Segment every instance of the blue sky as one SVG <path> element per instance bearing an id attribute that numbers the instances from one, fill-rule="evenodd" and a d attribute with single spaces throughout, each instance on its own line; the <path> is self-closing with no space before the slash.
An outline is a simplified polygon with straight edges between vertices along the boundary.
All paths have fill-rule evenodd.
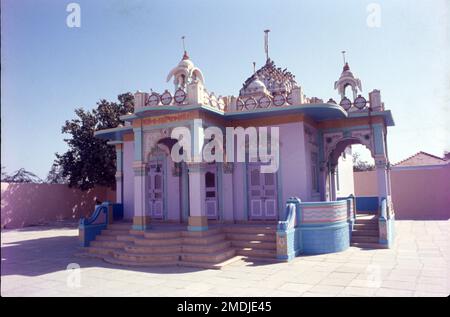
<path id="1" fill-rule="evenodd" d="M 351 69 L 361 79 L 364 95 L 374 88 L 380 89 L 386 107 L 392 110 L 397 125 L 388 131 L 390 160 L 396 162 L 421 150 L 441 156 L 444 150 L 450 150 L 449 110 L 450 98 L 450 34 L 450 6 L 447 0 L 421 1 L 364 1 L 360 0 L 324 1 L 196 1 L 91 0 L 87 1 L 39 0 L 1 0 L 1 42 L 1 163 L 8 173 L 23 167 L 42 177 L 46 176 L 56 152 L 64 152 L 66 148 L 61 130 L 64 121 L 72 118 L 75 107 L 92 108 L 100 98 L 114 100 L 118 94 L 129 91 L 172 88 L 172 84 L 165 82 L 166 75 L 182 56 L 181 36 L 185 34 L 187 48 L 192 60 L 202 69 L 208 90 L 223 95 L 237 94 L 244 80 L 251 74 L 254 60 L 259 68 L 264 62 L 263 29 L 270 28 L 270 56 L 281 68 L 288 67 L 308 96 L 339 99 L 333 85 L 342 71 L 341 51 L 346 50 Z M 66 24 L 66 5 L 75 1 L 81 6 L 81 28 L 68 28 Z M 379 29 L 367 26 L 367 5 L 376 2 L 381 8 L 381 24 Z"/>

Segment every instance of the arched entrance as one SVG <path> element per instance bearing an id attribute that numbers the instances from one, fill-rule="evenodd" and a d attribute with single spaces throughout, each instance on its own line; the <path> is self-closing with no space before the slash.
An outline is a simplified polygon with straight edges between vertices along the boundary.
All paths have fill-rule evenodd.
<path id="1" fill-rule="evenodd" d="M 374 212 L 379 212 L 382 200 L 386 199 L 389 203 L 391 199 L 390 188 L 389 163 L 387 155 L 386 134 L 386 127 L 377 123 L 368 128 L 351 130 L 345 129 L 336 132 L 332 132 L 324 134 L 324 152 L 322 169 L 322 178 L 323 200 L 328 201 L 336 200 L 338 198 L 336 194 L 336 169 L 339 158 L 348 146 L 356 144 L 360 144 L 368 149 L 375 162 L 375 170 L 377 177 L 377 195 L 371 198 L 375 203 Z"/>
<path id="2" fill-rule="evenodd" d="M 339 171 L 339 162 L 343 163 L 344 160 L 346 160 L 347 169 L 350 168 L 352 172 L 353 172 L 353 164 L 351 155 L 352 153 L 351 149 L 352 145 L 362 145 L 367 148 L 373 157 L 372 149 L 367 144 L 363 144 L 359 138 L 353 137 L 347 137 L 337 141 L 334 147 L 330 149 L 327 159 L 327 163 L 326 170 L 327 170 L 325 182 L 326 186 L 326 194 L 327 200 L 334 201 L 338 199 L 338 193 L 340 190 L 341 185 L 341 181 Z M 353 187 L 349 192 L 347 191 L 347 196 L 354 193 Z M 353 177 L 353 173 L 352 173 L 347 173 L 352 177 Z M 353 184 L 353 178 L 350 182 L 350 184 Z M 351 157 L 345 157 L 349 155 Z"/>
<path id="3" fill-rule="evenodd" d="M 146 168 L 146 190 L 147 200 L 146 213 L 152 220 L 167 220 L 180 222 L 187 221 L 186 203 L 183 203 L 187 198 L 188 183 L 183 181 L 187 176 L 187 171 L 183 171 L 183 164 L 173 162 L 171 155 L 172 146 L 178 141 L 169 137 L 163 137 L 156 142 L 153 148 L 148 152 Z"/>

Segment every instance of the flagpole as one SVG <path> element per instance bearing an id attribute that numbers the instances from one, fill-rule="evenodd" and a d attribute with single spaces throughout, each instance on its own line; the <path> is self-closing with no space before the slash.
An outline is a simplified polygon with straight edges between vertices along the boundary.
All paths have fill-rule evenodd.
<path id="1" fill-rule="evenodd" d="M 271 30 L 268 29 L 264 30 L 265 34 L 265 47 L 266 59 L 266 63 L 269 59 L 269 47 L 268 38 L 268 34 L 270 31 Z"/>

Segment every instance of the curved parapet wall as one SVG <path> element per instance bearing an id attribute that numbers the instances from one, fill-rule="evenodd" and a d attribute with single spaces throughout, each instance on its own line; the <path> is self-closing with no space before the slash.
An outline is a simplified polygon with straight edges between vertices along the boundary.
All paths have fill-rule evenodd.
<path id="1" fill-rule="evenodd" d="M 350 245 L 352 227 L 355 219 L 354 206 L 355 202 L 353 197 L 337 201 L 325 202 L 301 202 L 292 198 L 289 199 L 286 205 L 288 218 L 284 221 L 280 221 L 277 231 L 277 259 L 289 260 L 300 254 L 317 254 L 337 252 L 347 249 Z M 295 218 L 291 217 L 295 206 Z M 291 225 L 295 220 L 295 226 Z"/>
<path id="2" fill-rule="evenodd" d="M 300 203 L 300 230 L 302 245 L 302 254 L 315 254 L 328 253 L 342 251 L 348 248 L 350 244 L 350 235 L 351 229 L 349 219 L 350 221 L 347 200 L 342 201 L 322 202 Z"/>

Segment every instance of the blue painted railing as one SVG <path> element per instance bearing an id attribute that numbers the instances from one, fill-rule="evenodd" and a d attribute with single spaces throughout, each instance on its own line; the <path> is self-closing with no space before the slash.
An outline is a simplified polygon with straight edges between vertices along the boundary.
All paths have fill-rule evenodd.
<path id="1" fill-rule="evenodd" d="M 300 220 L 299 215 L 300 206 L 301 200 L 296 197 L 292 197 L 287 200 L 286 207 L 286 211 L 285 220 L 278 222 L 277 229 L 276 240 L 277 238 L 277 258 L 283 260 L 290 260 L 300 253 L 300 243 L 296 228 Z"/>
<path id="2" fill-rule="evenodd" d="M 298 205 L 299 205 L 301 201 L 300 199 L 295 197 L 290 197 L 292 198 L 289 198 L 286 204 L 286 220 L 278 222 L 277 230 L 287 230 L 292 229 L 296 226 L 297 222 L 297 216 Z"/>
<path id="3" fill-rule="evenodd" d="M 381 200 L 380 205 L 379 216 L 378 220 L 379 230 L 379 244 L 384 246 L 388 248 L 392 245 L 395 235 L 395 218 L 393 210 L 389 210 L 393 206 L 390 204 L 388 204 L 388 199 L 384 197 Z"/>
<path id="4" fill-rule="evenodd" d="M 79 222 L 79 237 L 81 246 L 85 247 L 89 246 L 90 242 L 94 240 L 97 235 L 101 233 L 102 230 L 106 229 L 108 224 L 113 222 L 113 220 L 121 220 L 123 217 L 123 204 L 116 204 L 108 202 L 103 203 L 95 206 L 94 212 L 91 217 L 85 218 L 81 218 Z"/>

